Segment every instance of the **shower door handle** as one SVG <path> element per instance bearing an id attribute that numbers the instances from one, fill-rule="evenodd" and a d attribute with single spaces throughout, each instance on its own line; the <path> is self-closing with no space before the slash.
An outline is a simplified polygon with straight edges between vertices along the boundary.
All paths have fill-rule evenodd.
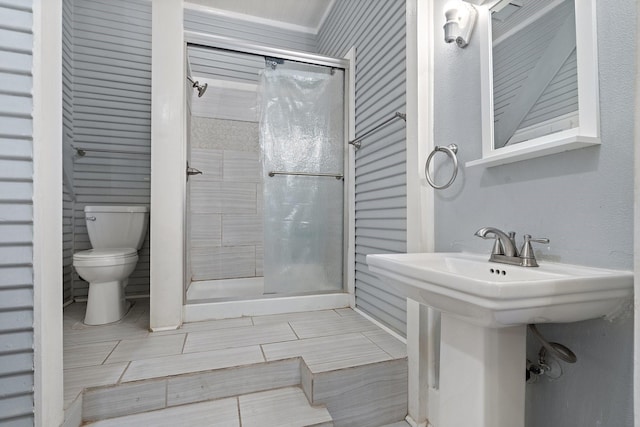
<path id="1" fill-rule="evenodd" d="M 187 180 L 188 182 L 189 176 L 195 175 L 199 175 L 203 174 L 203 172 L 195 168 L 189 166 L 189 164 L 187 161 L 187 166 L 186 170 Z"/>

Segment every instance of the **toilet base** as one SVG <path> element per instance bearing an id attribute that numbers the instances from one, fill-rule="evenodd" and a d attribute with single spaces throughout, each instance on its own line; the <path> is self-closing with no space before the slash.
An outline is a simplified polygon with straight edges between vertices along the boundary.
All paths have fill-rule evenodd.
<path id="1" fill-rule="evenodd" d="M 123 318 L 131 305 L 125 298 L 124 289 L 127 282 L 125 281 L 95 282 L 89 283 L 89 289 L 87 305 L 84 322 L 87 325 L 100 325 L 115 322 Z"/>

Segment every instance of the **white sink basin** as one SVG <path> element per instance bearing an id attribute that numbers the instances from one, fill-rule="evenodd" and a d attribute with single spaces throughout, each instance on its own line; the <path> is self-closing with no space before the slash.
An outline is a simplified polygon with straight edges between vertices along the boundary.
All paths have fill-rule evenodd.
<path id="1" fill-rule="evenodd" d="M 560 323 L 580 321 L 610 315 L 620 308 L 627 298 L 633 295 L 633 274 L 627 271 L 609 270 L 554 263 L 541 262 L 539 267 L 524 267 L 488 262 L 488 256 L 464 253 L 417 253 L 403 254 L 367 255 L 367 261 L 370 270 L 387 283 L 412 299 L 477 325 L 490 328 L 498 328 L 535 323 Z"/>

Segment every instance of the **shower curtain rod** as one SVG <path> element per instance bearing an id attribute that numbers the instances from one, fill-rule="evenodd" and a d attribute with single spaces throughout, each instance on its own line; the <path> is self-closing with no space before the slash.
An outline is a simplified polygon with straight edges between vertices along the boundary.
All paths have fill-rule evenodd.
<path id="1" fill-rule="evenodd" d="M 341 58 L 336 58 L 304 52 L 277 48 L 249 43 L 244 41 L 232 38 L 190 31 L 184 31 L 184 39 L 187 44 L 198 45 L 204 47 L 214 48 L 251 54 L 255 54 L 261 56 L 268 56 L 316 65 L 320 65 L 339 68 L 347 70 L 349 67 L 349 61 Z"/>
<path id="2" fill-rule="evenodd" d="M 270 171 L 267 176 L 273 177 L 277 175 L 305 176 L 312 177 L 331 177 L 335 178 L 339 180 L 345 176 L 343 174 L 331 173 L 313 173 L 303 172 L 281 171 Z"/>
<path id="3" fill-rule="evenodd" d="M 403 119 L 406 123 L 406 113 L 396 112 L 393 116 L 382 122 L 378 124 L 360 136 L 348 142 L 350 144 L 354 146 L 355 150 L 361 149 L 361 140 L 397 119 Z"/>
<path id="4" fill-rule="evenodd" d="M 148 155 L 152 154 L 149 152 L 131 151 L 121 150 L 110 149 L 96 148 L 82 148 L 71 145 L 71 148 L 76 151 L 76 152 L 79 157 L 83 157 L 89 152 L 111 153 L 112 154 L 131 154 Z"/>

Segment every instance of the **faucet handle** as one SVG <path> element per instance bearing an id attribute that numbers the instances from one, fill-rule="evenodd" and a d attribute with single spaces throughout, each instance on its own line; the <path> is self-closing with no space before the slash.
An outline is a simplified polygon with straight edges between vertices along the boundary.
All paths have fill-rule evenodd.
<path id="1" fill-rule="evenodd" d="M 524 236 L 527 237 L 528 237 L 530 242 L 546 244 L 547 244 L 551 241 L 547 238 L 531 238 L 531 236 L 529 235 Z"/>
<path id="2" fill-rule="evenodd" d="M 499 237 L 495 235 L 494 242 L 494 243 L 491 254 L 494 255 L 504 255 L 504 248 L 502 243 Z"/>
<path id="3" fill-rule="evenodd" d="M 522 261 L 522 266 L 534 267 L 538 266 L 531 243 L 540 243 L 547 244 L 550 242 L 548 238 L 533 238 L 528 234 L 524 236 L 524 242 L 521 249 L 520 254 Z"/>
<path id="4" fill-rule="evenodd" d="M 508 236 L 513 246 L 516 250 L 515 256 L 519 256 L 520 252 L 517 252 L 517 247 L 516 240 L 515 235 L 516 237 L 516 232 L 514 231 L 510 231 L 509 233 L 508 231 Z"/>

